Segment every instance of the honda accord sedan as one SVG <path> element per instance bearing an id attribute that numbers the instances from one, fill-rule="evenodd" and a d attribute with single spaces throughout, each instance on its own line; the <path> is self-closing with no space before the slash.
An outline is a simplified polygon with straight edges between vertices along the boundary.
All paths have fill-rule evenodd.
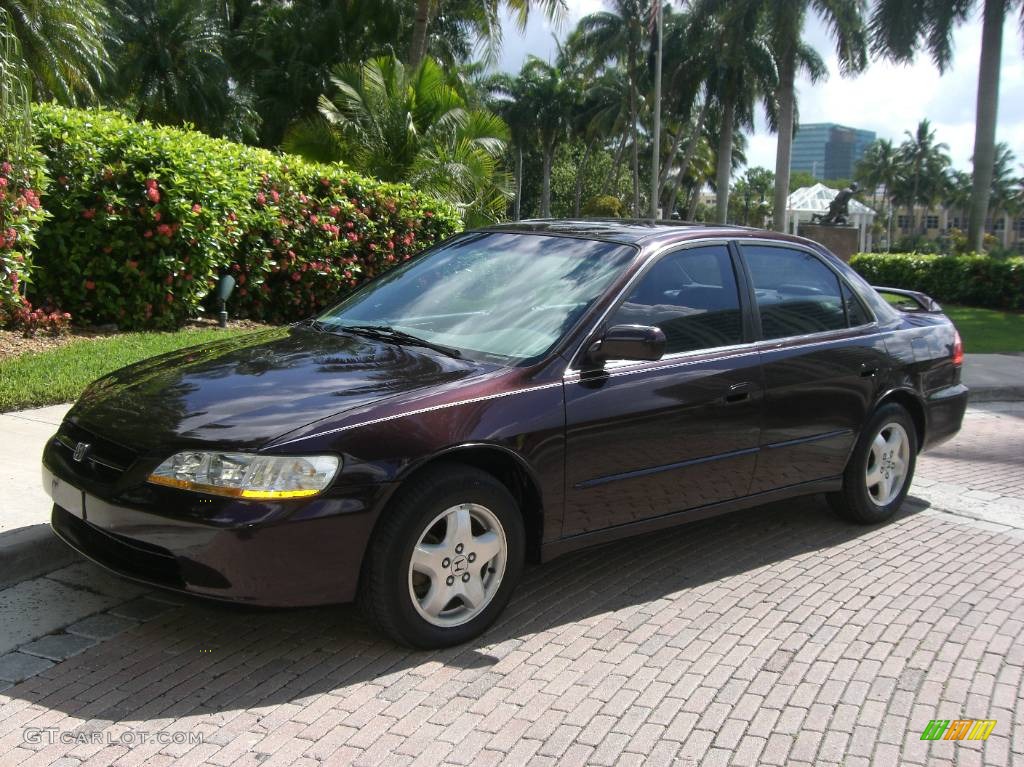
<path id="1" fill-rule="evenodd" d="M 507 604 L 527 560 L 544 561 L 578 548 L 790 497 L 824 493 L 837 513 L 854 522 L 877 524 L 891 517 L 908 495 L 918 453 L 958 432 L 966 406 L 960 337 L 936 303 L 921 294 L 896 291 L 896 307 L 840 260 L 808 240 L 743 228 L 594 221 L 532 221 L 461 233 L 368 283 L 314 319 L 153 358 L 105 376 L 87 389 L 44 450 L 43 481 L 54 502 L 52 525 L 57 535 L 84 555 L 126 576 L 165 588 L 271 607 L 358 601 L 373 624 L 399 642 L 422 648 L 461 643 L 483 632 Z"/>

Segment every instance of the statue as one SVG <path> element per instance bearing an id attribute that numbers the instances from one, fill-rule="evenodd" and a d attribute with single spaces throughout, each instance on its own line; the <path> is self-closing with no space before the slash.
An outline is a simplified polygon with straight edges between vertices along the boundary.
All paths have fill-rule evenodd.
<path id="1" fill-rule="evenodd" d="M 849 201 L 859 189 L 858 183 L 852 182 L 848 188 L 840 191 L 830 204 L 828 211 L 824 214 L 816 214 L 812 215 L 811 222 L 826 225 L 832 225 L 841 226 L 847 224 L 849 209 Z"/>

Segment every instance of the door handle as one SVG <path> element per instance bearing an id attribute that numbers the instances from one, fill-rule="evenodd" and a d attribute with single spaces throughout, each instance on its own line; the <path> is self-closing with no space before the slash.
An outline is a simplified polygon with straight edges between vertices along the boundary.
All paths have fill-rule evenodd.
<path id="1" fill-rule="evenodd" d="M 722 399 L 725 404 L 736 404 L 750 400 L 750 391 L 753 386 L 750 382 L 744 382 L 731 385 Z"/>

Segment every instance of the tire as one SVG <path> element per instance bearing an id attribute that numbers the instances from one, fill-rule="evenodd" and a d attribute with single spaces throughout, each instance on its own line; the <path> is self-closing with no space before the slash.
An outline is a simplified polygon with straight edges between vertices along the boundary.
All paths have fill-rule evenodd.
<path id="1" fill-rule="evenodd" d="M 843 486 L 841 491 L 827 495 L 830 505 L 841 517 L 860 524 L 876 524 L 890 519 L 903 503 L 912 483 L 918 449 L 918 441 L 915 423 L 905 408 L 894 402 L 879 407 L 865 426 L 844 471 Z"/>
<path id="2" fill-rule="evenodd" d="M 412 477 L 388 504 L 375 531 L 364 564 L 357 602 L 373 626 L 400 644 L 423 649 L 439 648 L 463 643 L 480 635 L 493 623 L 505 607 L 521 575 L 525 556 L 525 530 L 520 508 L 508 489 L 488 473 L 461 464 L 445 463 Z"/>

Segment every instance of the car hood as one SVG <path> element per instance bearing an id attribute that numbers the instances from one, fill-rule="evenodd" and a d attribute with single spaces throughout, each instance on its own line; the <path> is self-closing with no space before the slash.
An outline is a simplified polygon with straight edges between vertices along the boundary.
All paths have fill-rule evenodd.
<path id="1" fill-rule="evenodd" d="M 116 442 L 141 451 L 183 444 L 207 443 L 250 449 L 312 422 L 383 399 L 472 377 L 490 368 L 474 361 L 454 359 L 423 348 L 397 345 L 348 334 L 323 333 L 301 328 L 280 328 L 177 351 L 123 368 L 90 386 L 67 416 L 70 420 Z"/>

